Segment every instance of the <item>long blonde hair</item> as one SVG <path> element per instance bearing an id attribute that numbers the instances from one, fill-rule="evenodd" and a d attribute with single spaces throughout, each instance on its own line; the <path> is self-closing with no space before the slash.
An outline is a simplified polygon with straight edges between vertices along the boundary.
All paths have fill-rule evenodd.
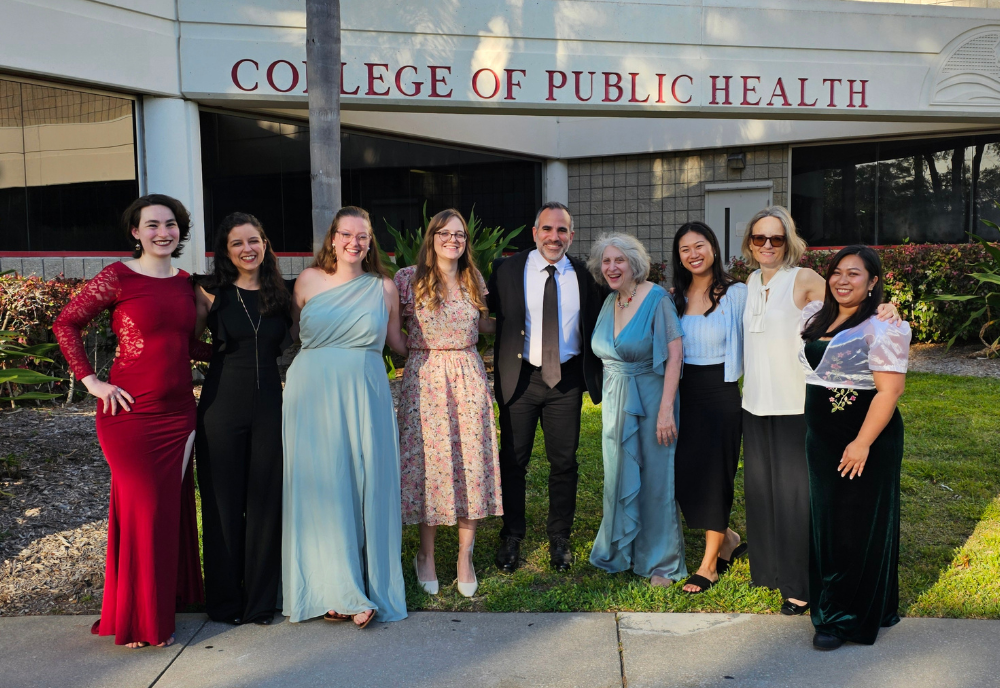
<path id="1" fill-rule="evenodd" d="M 473 305 L 483 314 L 488 314 L 481 283 L 482 277 L 475 263 L 471 238 L 466 221 L 456 209 L 446 209 L 436 214 L 429 222 L 418 255 L 412 283 L 415 304 L 436 311 L 447 298 L 446 286 L 438 266 L 437 255 L 434 246 L 434 236 L 453 218 L 458 218 L 467 237 L 465 250 L 458 260 L 458 281 L 462 290 Z"/>
<path id="2" fill-rule="evenodd" d="M 368 212 L 357 206 L 344 206 L 336 214 L 324 238 L 322 246 L 316 256 L 312 266 L 319 268 L 330 274 L 335 274 L 337 267 L 337 261 L 336 250 L 334 246 L 334 235 L 339 228 L 340 222 L 344 217 L 353 217 L 365 221 L 370 238 L 367 252 L 362 262 L 363 271 L 386 277 L 388 274 L 382 265 L 379 248 L 372 227 Z"/>

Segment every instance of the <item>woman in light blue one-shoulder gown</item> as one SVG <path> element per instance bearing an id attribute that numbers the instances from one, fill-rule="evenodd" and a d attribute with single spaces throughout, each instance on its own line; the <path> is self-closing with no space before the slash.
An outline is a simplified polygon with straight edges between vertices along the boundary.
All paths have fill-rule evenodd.
<path id="1" fill-rule="evenodd" d="M 674 497 L 674 461 L 679 407 L 677 393 L 682 351 L 680 340 L 682 333 L 673 302 L 662 287 L 645 281 L 649 271 L 649 257 L 641 243 L 630 235 L 614 234 L 598 238 L 589 263 L 593 272 L 613 290 L 604 303 L 592 337 L 593 352 L 603 360 L 604 372 L 602 411 L 604 475 L 603 519 L 589 559 L 593 565 L 611 573 L 632 569 L 638 575 L 649 578 L 654 586 L 667 586 L 687 576 L 680 513 Z"/>
<path id="2" fill-rule="evenodd" d="M 390 347 L 405 349 L 399 329 L 398 292 L 382 274 L 366 211 L 349 207 L 339 211 L 313 267 L 303 272 L 297 281 L 294 300 L 299 308 L 299 334 L 302 346 L 287 373 L 283 410 L 284 473 L 282 566 L 283 612 L 293 623 L 320 616 L 332 621 L 352 619 L 362 628 L 372 619 L 392 622 L 406 617 L 404 581 L 401 566 L 400 461 L 396 419 L 381 353 L 388 334 Z"/>

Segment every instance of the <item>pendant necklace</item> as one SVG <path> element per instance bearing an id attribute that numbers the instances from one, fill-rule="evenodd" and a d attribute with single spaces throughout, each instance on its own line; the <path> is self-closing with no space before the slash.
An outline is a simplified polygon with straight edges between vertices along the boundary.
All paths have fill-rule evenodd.
<path id="1" fill-rule="evenodd" d="M 255 343 L 255 376 L 257 389 L 260 390 L 259 379 L 259 363 L 258 340 L 258 333 L 262 318 L 262 314 L 259 313 L 258 321 L 255 326 L 249 313 L 246 305 L 242 297 L 239 286 L 236 286 L 238 299 L 243 307 L 254 333 Z"/>

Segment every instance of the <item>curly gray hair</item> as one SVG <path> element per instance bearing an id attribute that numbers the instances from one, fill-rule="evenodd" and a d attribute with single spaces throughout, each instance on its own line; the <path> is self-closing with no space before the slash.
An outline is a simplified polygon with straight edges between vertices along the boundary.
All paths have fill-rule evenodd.
<path id="1" fill-rule="evenodd" d="M 630 268 L 637 283 L 644 281 L 648 276 L 650 271 L 651 259 L 644 245 L 634 236 L 624 233 L 611 233 L 601 235 L 594 243 L 587 264 L 588 268 L 599 284 L 607 284 L 601 272 L 601 267 L 605 250 L 609 247 L 613 247 L 622 252 L 628 260 Z"/>

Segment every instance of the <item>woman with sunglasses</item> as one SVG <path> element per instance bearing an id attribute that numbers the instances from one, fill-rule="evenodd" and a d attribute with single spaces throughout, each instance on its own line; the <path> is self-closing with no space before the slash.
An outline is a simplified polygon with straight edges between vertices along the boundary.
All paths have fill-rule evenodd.
<path id="1" fill-rule="evenodd" d="M 812 269 L 797 266 L 808 245 L 797 234 L 795 224 L 786 208 L 771 205 L 755 214 L 747 224 L 741 250 L 749 266 L 756 269 L 747 280 L 748 295 L 744 318 L 743 448 L 746 512 L 751 576 L 754 584 L 779 590 L 784 598 L 781 614 L 798 615 L 809 609 L 809 480 L 805 452 L 805 375 L 798 358 L 800 323 L 803 308 L 810 302 L 825 298 L 826 281 Z M 900 321 L 892 304 L 879 305 L 879 318 Z"/>
<path id="2" fill-rule="evenodd" d="M 479 588 L 473 564 L 473 549 L 478 521 L 486 516 L 502 514 L 498 452 L 494 414 L 485 368 L 476 347 L 480 332 L 494 333 L 495 324 L 486 307 L 486 285 L 476 266 L 465 220 L 457 210 L 449 209 L 436 214 L 429 222 L 415 265 L 401 269 L 394 278 L 400 297 L 409 353 L 403 375 L 400 403 L 397 408 L 401 450 L 402 516 L 404 524 L 420 523 L 420 548 L 413 562 L 418 582 L 427 594 L 436 595 L 439 589 L 434 555 L 437 526 L 458 524 L 457 588 L 460 594 L 471 598 Z"/>

